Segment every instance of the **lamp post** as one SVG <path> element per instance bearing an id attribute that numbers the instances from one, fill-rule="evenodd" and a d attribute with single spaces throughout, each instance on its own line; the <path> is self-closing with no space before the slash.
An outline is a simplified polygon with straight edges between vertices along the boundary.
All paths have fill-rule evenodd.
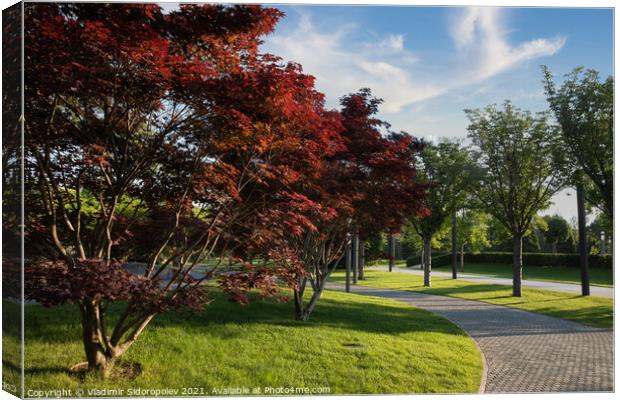
<path id="1" fill-rule="evenodd" d="M 358 278 L 359 280 L 363 280 L 365 279 L 364 275 L 365 259 L 365 240 L 364 242 L 363 240 L 359 242 L 359 265 Z"/>
<path id="2" fill-rule="evenodd" d="M 578 214 L 579 247 L 580 259 L 580 267 L 582 287 L 582 296 L 590 296 L 589 278 L 588 269 L 588 253 L 586 233 L 586 224 L 585 201 L 584 189 L 581 180 L 577 185 L 576 190 L 577 194 Z"/>
<path id="3" fill-rule="evenodd" d="M 346 236 L 345 255 L 346 278 L 346 292 L 350 292 L 351 278 L 351 246 L 350 235 L 348 232 Z"/>
<path id="4" fill-rule="evenodd" d="M 388 245 L 389 268 L 389 272 L 392 272 L 393 266 L 394 268 L 395 248 L 394 237 L 392 233 L 389 234 Z"/>
<path id="5" fill-rule="evenodd" d="M 456 247 L 457 237 L 457 226 L 456 228 L 457 222 L 456 209 L 453 209 L 452 213 L 451 222 L 451 241 L 452 246 L 451 251 L 452 273 L 452 279 L 457 279 L 457 271 L 456 267 L 457 263 L 457 251 Z"/>
<path id="6" fill-rule="evenodd" d="M 359 237 L 356 232 L 353 236 L 351 247 L 351 255 L 353 270 L 353 285 L 357 285 L 358 280 L 359 256 Z"/>

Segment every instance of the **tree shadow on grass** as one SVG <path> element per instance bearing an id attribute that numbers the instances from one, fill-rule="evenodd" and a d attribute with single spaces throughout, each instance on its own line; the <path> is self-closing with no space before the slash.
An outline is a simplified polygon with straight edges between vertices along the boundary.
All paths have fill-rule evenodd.
<path id="1" fill-rule="evenodd" d="M 410 306 L 378 304 L 370 299 L 366 300 L 361 297 L 355 301 L 344 299 L 321 298 L 309 321 L 295 321 L 294 316 L 294 307 L 292 302 L 280 303 L 270 300 L 253 299 L 250 305 L 242 306 L 232 303 L 223 298 L 218 298 L 200 314 L 193 313 L 189 311 L 170 312 L 156 317 L 147 329 L 147 332 L 158 327 L 178 327 L 187 333 L 207 333 L 224 338 L 232 338 L 240 332 L 234 325 L 265 324 L 282 327 L 305 329 L 316 327 L 326 327 L 351 330 L 370 333 L 395 334 L 414 332 L 435 332 L 456 335 L 463 335 L 462 331 L 444 318 Z M 60 345 L 68 342 L 77 343 L 81 335 L 78 310 L 75 306 L 67 305 L 51 308 L 45 308 L 39 305 L 30 305 L 25 323 L 25 331 L 26 347 L 30 340 Z M 122 304 L 115 304 L 109 309 L 109 314 L 118 315 L 122 308 Z"/>
<path id="2" fill-rule="evenodd" d="M 30 367 L 24 369 L 25 375 L 34 375 L 45 374 L 54 373 L 52 374 L 61 373 L 69 373 L 69 368 L 53 367 Z M 3 360 L 3 367 L 11 371 L 21 374 L 21 367 L 7 360 Z"/>
<path id="3" fill-rule="evenodd" d="M 267 324 L 276 326 L 306 329 L 310 327 L 331 327 L 372 333 L 395 334 L 411 332 L 437 332 L 449 334 L 463 334 L 461 330 L 442 317 L 403 304 L 395 306 L 375 303 L 371 300 L 350 302 L 328 298 L 322 298 L 308 321 L 296 321 L 293 314 L 294 308 L 292 302 L 281 304 L 270 301 L 254 301 L 248 306 L 242 307 L 232 304 L 214 304 L 208 308 L 203 315 L 193 317 L 181 314 L 168 314 L 157 322 L 163 325 L 179 324 L 188 329 L 194 328 L 202 329 L 210 325 L 243 324 Z"/>

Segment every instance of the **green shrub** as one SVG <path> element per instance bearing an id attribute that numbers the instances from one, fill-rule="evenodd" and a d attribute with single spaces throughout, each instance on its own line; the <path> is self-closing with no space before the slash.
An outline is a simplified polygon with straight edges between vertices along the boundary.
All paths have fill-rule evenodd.
<path id="1" fill-rule="evenodd" d="M 431 262 L 431 268 L 434 267 L 443 267 L 441 266 L 451 265 L 451 254 L 447 253 L 449 254 L 444 254 L 433 256 Z"/>
<path id="2" fill-rule="evenodd" d="M 406 266 L 409 267 L 420 264 L 421 259 L 420 255 L 413 255 L 415 256 L 411 256 L 406 259 Z"/>
<path id="3" fill-rule="evenodd" d="M 579 268 L 580 264 L 579 259 L 579 254 L 559 253 L 555 254 L 549 253 L 523 253 L 522 257 L 523 265 L 532 266 L 566 266 Z M 493 263 L 512 264 L 513 260 L 513 255 L 509 252 L 484 252 L 476 254 L 470 253 L 465 253 L 464 258 L 465 262 L 476 263 Z M 589 267 L 599 269 L 612 269 L 612 257 L 609 255 L 589 255 Z"/>

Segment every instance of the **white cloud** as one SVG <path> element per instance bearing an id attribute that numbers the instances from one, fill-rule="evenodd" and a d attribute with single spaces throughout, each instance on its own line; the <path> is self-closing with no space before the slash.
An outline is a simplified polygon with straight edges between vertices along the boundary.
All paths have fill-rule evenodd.
<path id="1" fill-rule="evenodd" d="M 447 56 L 454 62 L 433 65 L 433 60 L 421 60 L 406 47 L 407 41 L 405 35 L 397 33 L 377 38 L 370 42 L 354 41 L 351 36 L 360 29 L 354 23 L 327 30 L 317 29 L 309 14 L 302 14 L 297 28 L 286 34 L 277 34 L 267 37 L 263 50 L 281 56 L 287 61 L 299 62 L 305 71 L 317 77 L 317 87 L 327 95 L 328 105 L 337 107 L 337 99 L 341 96 L 355 91 L 362 87 L 370 87 L 375 95 L 384 99 L 382 110 L 389 113 L 400 112 L 405 106 L 442 95 L 451 90 L 486 80 L 527 60 L 554 54 L 561 49 L 565 42 L 565 38 L 537 39 L 511 46 L 507 39 L 507 32 L 502 19 L 502 10 L 498 8 L 478 8 L 472 7 L 454 15 L 450 29 L 455 45 L 455 54 Z M 432 75 L 422 74 L 421 68 L 433 71 Z"/>
<path id="2" fill-rule="evenodd" d="M 480 81 L 498 74 L 524 61 L 544 56 L 553 55 L 563 47 L 566 41 L 566 37 L 557 37 L 549 39 L 538 38 L 512 47 L 506 39 L 507 33 L 504 27 L 501 9 L 489 7 L 470 7 L 455 15 L 452 27 L 452 36 L 459 54 L 459 59 L 464 62 L 470 72 L 466 76 L 466 81 Z"/>
<path id="3" fill-rule="evenodd" d="M 399 34 L 391 35 L 372 42 L 350 43 L 347 36 L 357 28 L 352 24 L 325 32 L 320 32 L 314 25 L 309 15 L 302 14 L 297 29 L 286 35 L 272 35 L 267 38 L 263 50 L 280 56 L 287 61 L 299 62 L 304 70 L 317 78 L 317 87 L 327 94 L 329 106 L 337 106 L 337 99 L 362 87 L 370 87 L 375 95 L 386 100 L 381 109 L 387 112 L 397 112 L 408 103 L 437 95 L 436 88 L 425 84 L 418 84 L 412 80 L 411 74 L 407 67 L 416 62 L 418 58 L 405 48 L 405 37 Z"/>
<path id="4" fill-rule="evenodd" d="M 380 43 L 381 45 L 386 47 L 394 51 L 400 51 L 404 50 L 404 36 L 400 34 L 396 35 L 390 35 Z"/>

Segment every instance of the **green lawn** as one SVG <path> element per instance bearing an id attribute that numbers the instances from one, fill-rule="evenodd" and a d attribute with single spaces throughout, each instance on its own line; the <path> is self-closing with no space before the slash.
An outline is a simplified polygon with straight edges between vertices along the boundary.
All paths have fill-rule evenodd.
<path id="1" fill-rule="evenodd" d="M 481 356 L 473 340 L 460 329 L 444 318 L 395 301 L 330 291 L 326 291 L 310 321 L 300 322 L 293 320 L 293 304 L 257 301 L 244 308 L 219 298 L 201 315 L 186 313 L 164 315 L 156 318 L 125 356 L 124 360 L 141 363 L 142 372 L 134 381 L 122 377 L 114 381 L 103 381 L 91 376 L 82 383 L 65 373 L 68 367 L 83 360 L 77 309 L 70 305 L 49 310 L 37 305 L 26 306 L 25 390 L 76 389 L 182 388 L 187 387 L 201 388 L 197 395 L 214 395 L 213 388 L 245 388 L 286 387 L 329 387 L 331 393 L 458 393 L 477 392 L 482 372 Z M 18 348 L 18 333 L 5 324 L 4 341 L 6 349 Z M 5 380 L 16 379 L 18 372 L 15 365 L 4 364 Z M 6 320 L 11 319 L 18 310 L 14 304 L 4 303 Z"/>
<path id="2" fill-rule="evenodd" d="M 579 284 L 581 283 L 580 271 L 579 268 L 559 266 L 523 266 L 523 279 Z M 487 263 L 467 263 L 465 266 L 465 274 L 484 275 L 505 278 L 512 278 L 512 265 L 507 264 Z M 589 269 L 589 276 L 591 285 L 613 287 L 613 271 L 601 269 Z M 433 269 L 444 272 L 451 272 L 451 266 L 434 267 Z M 458 270 L 460 273 L 460 266 Z"/>
<path id="3" fill-rule="evenodd" d="M 522 298 L 512 297 L 512 288 L 508 286 L 488 284 L 483 284 L 447 278 L 432 277 L 432 287 L 423 287 L 423 276 L 403 273 L 368 270 L 365 274 L 366 279 L 358 284 L 374 287 L 420 292 L 477 300 L 489 303 L 508 306 L 529 311 L 545 314 L 594 326 L 611 328 L 613 324 L 613 299 L 609 298 L 592 296 L 584 297 L 580 295 L 537 289 L 524 288 Z M 344 283 L 345 276 L 343 272 L 338 272 L 332 275 L 331 281 Z"/>

